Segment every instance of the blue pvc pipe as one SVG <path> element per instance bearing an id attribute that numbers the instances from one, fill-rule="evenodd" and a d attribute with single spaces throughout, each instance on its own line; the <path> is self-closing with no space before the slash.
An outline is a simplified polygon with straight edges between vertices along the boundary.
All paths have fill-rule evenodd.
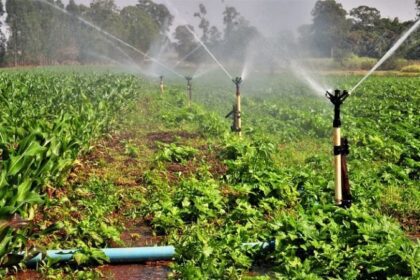
<path id="1" fill-rule="evenodd" d="M 134 263 L 147 261 L 170 260 L 175 256 L 175 246 L 156 246 L 154 247 L 142 247 L 120 248 L 112 248 L 100 249 L 109 259 L 109 263 Z M 79 250 L 75 249 L 70 250 L 48 250 L 45 257 L 53 259 L 59 262 L 67 262 L 73 259 L 73 255 Z M 274 248 L 274 241 L 269 242 L 244 243 L 243 247 L 259 247 L 262 249 Z M 34 266 L 41 262 L 44 258 L 41 253 L 26 262 L 26 266 Z"/>
<path id="2" fill-rule="evenodd" d="M 100 249 L 109 259 L 110 263 L 131 263 L 148 261 L 165 260 L 170 260 L 174 257 L 175 253 L 175 246 L 158 246 L 156 247 L 143 247 L 121 248 L 112 248 Z M 66 262 L 71 260 L 73 256 L 78 250 L 48 250 L 45 257 L 57 260 L 59 262 Z M 39 263 L 44 259 L 41 253 L 26 262 L 26 265 L 33 266 Z"/>

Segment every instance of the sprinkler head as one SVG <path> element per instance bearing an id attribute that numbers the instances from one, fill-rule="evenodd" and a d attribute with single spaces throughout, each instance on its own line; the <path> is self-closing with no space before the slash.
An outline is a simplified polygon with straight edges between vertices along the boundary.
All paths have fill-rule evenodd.
<path id="1" fill-rule="evenodd" d="M 190 76 L 185 76 L 185 78 L 188 82 L 192 81 L 193 78 Z"/>
<path id="2" fill-rule="evenodd" d="M 159 77 L 162 82 L 164 77 L 164 76 L 162 75 Z"/>
<path id="3" fill-rule="evenodd" d="M 345 100 L 349 95 L 348 91 L 344 90 L 343 91 L 337 90 L 335 90 L 334 93 L 330 93 L 328 90 L 325 95 L 335 106 L 340 106 Z"/>
<path id="4" fill-rule="evenodd" d="M 334 116 L 333 127 L 337 128 L 341 126 L 341 122 L 340 115 L 341 106 L 345 100 L 349 95 L 348 91 L 344 90 L 345 91 L 335 90 L 333 94 L 327 91 L 325 95 L 331 102 L 334 106 Z"/>
<path id="5" fill-rule="evenodd" d="M 243 82 L 241 81 L 243 81 L 241 77 L 237 77 L 232 80 L 235 85 L 238 86 Z"/>

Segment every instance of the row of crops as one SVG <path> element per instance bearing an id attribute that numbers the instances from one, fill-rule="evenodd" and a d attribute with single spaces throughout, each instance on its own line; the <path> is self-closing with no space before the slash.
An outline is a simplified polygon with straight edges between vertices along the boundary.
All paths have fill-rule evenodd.
<path id="1" fill-rule="evenodd" d="M 81 203 L 89 216 L 77 215 L 70 221 L 61 221 L 60 234 L 42 241 L 47 248 L 54 249 L 61 244 L 65 246 L 87 245 L 74 262 L 78 264 L 103 263 L 107 259 L 90 250 L 100 246 L 114 246 L 122 231 L 104 217 L 127 217 L 144 220 L 161 238 L 161 243 L 175 245 L 176 257 L 171 267 L 171 276 L 176 279 L 352 279 L 419 278 L 420 253 L 418 243 L 409 239 L 406 232 L 418 232 L 420 193 L 418 186 L 420 163 L 420 117 L 416 110 L 420 104 L 420 80 L 415 78 L 373 77 L 343 107 L 343 131 L 349 137 L 351 150 L 349 161 L 350 175 L 355 206 L 347 210 L 334 206 L 331 155 L 331 129 L 332 109 L 329 103 L 289 77 L 265 77 L 254 83 L 245 81 L 243 88 L 243 139 L 231 134 L 229 121 L 223 117 L 229 111 L 234 89 L 232 84 L 205 80 L 194 80 L 193 97 L 195 103 L 189 108 L 184 86 L 169 85 L 164 95 L 160 95 L 157 82 L 153 91 L 148 83 L 129 76 L 102 74 L 12 72 L 0 74 L 1 110 L 2 114 L 1 137 L 2 150 L 0 196 L 0 264 L 10 261 L 5 253 L 24 249 L 28 235 L 27 229 L 9 223 L 13 214 L 18 213 L 23 220 L 30 220 L 40 210 L 52 213 L 50 217 L 65 217 L 65 213 Z M 102 178 L 96 178 L 84 185 L 78 185 L 64 198 L 50 200 L 46 195 L 53 188 L 62 188 L 68 171 L 81 153 L 89 152 L 91 141 L 118 124 L 120 130 L 137 137 L 160 129 L 178 135 L 171 143 L 138 143 L 149 139 L 125 139 L 126 154 L 113 155 L 128 162 L 135 161 L 138 167 L 139 188 L 122 189 Z M 348 88 L 359 78 L 332 77 L 337 85 Z M 251 242 L 269 242 L 271 246 L 264 248 L 242 245 Z M 70 276 L 75 267 L 71 266 L 65 270 Z M 49 201 L 50 205 L 39 206 L 44 201 Z M 114 153 L 125 153 L 117 148 Z"/>
<path id="2" fill-rule="evenodd" d="M 343 114 L 343 131 L 350 138 L 351 152 L 349 166 L 355 204 L 349 211 L 334 206 L 331 155 L 331 131 L 332 107 L 323 99 L 310 93 L 302 86 L 271 80 L 262 83 L 260 89 L 248 90 L 243 86 L 243 124 L 245 136 L 242 140 L 232 136 L 228 131 L 229 124 L 221 116 L 230 109 L 226 100 L 234 94 L 227 89 L 195 86 L 194 98 L 219 114 L 210 113 L 200 107 L 186 108 L 183 104 L 184 92 L 171 92 L 172 96 L 162 101 L 160 117 L 169 128 L 183 124 L 195 124 L 195 130 L 208 137 L 209 151 L 191 150 L 191 144 L 180 143 L 165 148 L 164 155 L 157 153 L 158 167 L 149 174 L 146 181 L 149 193 L 139 211 L 143 216 L 152 217 L 151 224 L 157 232 L 170 236 L 169 243 L 176 245 L 177 261 L 173 268 L 174 276 L 184 279 L 235 279 L 260 275 L 261 279 L 368 279 L 403 278 L 416 279 L 419 275 L 420 252 L 417 241 L 411 241 L 402 230 L 398 219 L 407 231 L 417 232 L 420 213 L 420 193 L 418 185 L 420 167 L 419 116 L 416 109 L 420 104 L 420 80 L 415 78 L 394 78 L 378 77 L 372 79 L 346 102 Z M 160 175 L 169 171 L 174 161 L 183 166 L 197 165 L 193 175 L 182 177 L 176 182 Z M 202 153 L 217 153 L 217 159 L 227 167 L 226 173 L 216 174 L 212 165 Z M 269 250 L 245 247 L 241 244 L 258 241 L 263 242 L 275 241 L 275 246 Z M 348 89 L 358 78 L 336 78 L 337 83 Z M 403 224 L 411 219 L 411 224 Z"/>
<path id="3" fill-rule="evenodd" d="M 22 71 L 24 72 L 0 72 L 0 110 L 1 114 L 0 133 L 0 146 L 1 152 L 0 173 L 0 266 L 8 262 L 7 252 L 21 252 L 25 247 L 28 234 L 27 229 L 19 223 L 33 218 L 45 198 L 45 193 L 51 193 L 53 188 L 59 188 L 67 173 L 80 153 L 88 152 L 92 140 L 108 130 L 115 124 L 117 115 L 125 112 L 133 103 L 139 92 L 138 84 L 135 79 L 128 76 L 60 73 Z"/>

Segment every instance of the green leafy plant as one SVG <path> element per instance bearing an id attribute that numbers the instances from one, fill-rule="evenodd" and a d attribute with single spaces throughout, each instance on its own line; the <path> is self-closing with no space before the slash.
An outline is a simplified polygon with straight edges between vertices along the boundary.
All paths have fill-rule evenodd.
<path id="1" fill-rule="evenodd" d="M 158 161 L 179 162 L 178 163 L 186 161 L 191 159 L 196 155 L 198 151 L 194 148 L 185 146 L 179 146 L 173 143 L 169 144 L 165 144 L 164 143 L 160 144 L 160 152 L 157 154 L 156 159 Z"/>

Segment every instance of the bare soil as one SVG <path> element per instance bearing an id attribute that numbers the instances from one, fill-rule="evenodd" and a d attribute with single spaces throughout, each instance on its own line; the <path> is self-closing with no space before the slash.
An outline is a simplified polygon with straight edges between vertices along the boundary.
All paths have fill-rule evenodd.
<path id="1" fill-rule="evenodd" d="M 150 168 L 152 155 L 159 147 L 157 142 L 166 143 L 193 141 L 199 139 L 199 135 L 185 131 L 162 131 L 143 134 L 134 128 L 132 131 L 116 132 L 101 139 L 93 144 L 93 149 L 79 158 L 69 174 L 66 184 L 71 185 L 83 184 L 93 177 L 112 182 L 116 186 L 135 192 L 145 192 L 143 173 Z M 124 216 L 125 210 L 138 206 L 127 200 L 122 209 L 110 214 L 115 217 L 123 224 L 125 229 L 120 237 L 126 247 L 156 246 L 165 244 L 165 236 L 157 236 L 150 226 L 150 217 L 142 217 L 131 219 Z M 162 262 L 148 262 L 137 264 L 104 265 L 97 268 L 105 279 L 127 280 L 132 279 L 167 279 L 170 271 L 170 262 L 164 261 Z M 197 171 L 199 160 L 205 160 L 209 163 L 211 172 L 216 176 L 222 176 L 227 170 L 226 166 L 220 162 L 215 154 L 209 152 L 207 146 L 199 146 L 199 154 L 196 159 L 183 163 L 168 163 L 166 167 L 166 175 L 170 182 L 176 182 L 182 176 L 188 176 Z M 11 275 L 15 279 L 43 279 L 42 273 L 28 269 Z M 59 198 L 66 194 L 65 188 L 57 188 L 51 187 L 47 189 L 47 193 L 50 198 Z M 128 143 L 138 148 L 139 154 L 133 157 L 127 154 L 125 145 Z M 111 244 L 111 247 L 121 247 L 121 244 Z M 45 217 L 41 215 L 36 220 L 41 220 Z"/>

